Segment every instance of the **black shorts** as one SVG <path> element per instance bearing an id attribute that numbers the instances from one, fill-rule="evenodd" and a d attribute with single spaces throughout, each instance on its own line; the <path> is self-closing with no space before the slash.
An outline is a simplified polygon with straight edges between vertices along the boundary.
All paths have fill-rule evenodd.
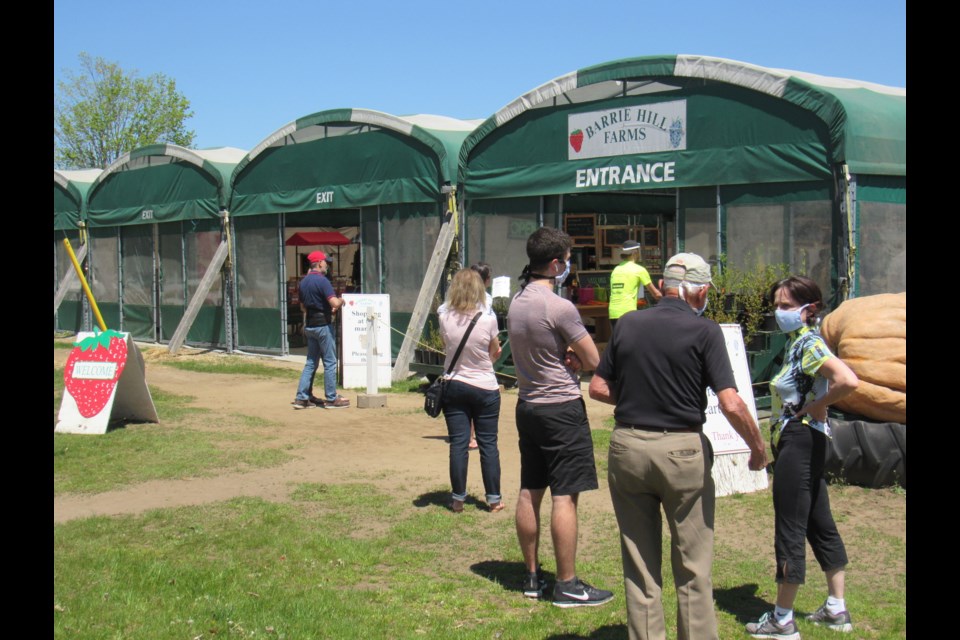
<path id="1" fill-rule="evenodd" d="M 521 489 L 541 489 L 550 488 L 552 495 L 569 495 L 599 488 L 598 484 L 592 439 L 584 403 L 582 398 L 556 404 L 542 404 L 519 401 L 516 408 L 516 420 L 519 436 L 519 446 L 521 458 Z"/>

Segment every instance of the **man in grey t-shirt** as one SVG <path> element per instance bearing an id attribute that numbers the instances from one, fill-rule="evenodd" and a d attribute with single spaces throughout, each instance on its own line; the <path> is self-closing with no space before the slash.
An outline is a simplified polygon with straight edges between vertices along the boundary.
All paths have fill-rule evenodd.
<path id="1" fill-rule="evenodd" d="M 557 229 L 542 227 L 532 234 L 527 241 L 528 264 L 521 278 L 524 282 L 512 301 L 507 319 L 511 348 L 519 385 L 519 398 L 516 414 L 521 460 L 521 491 L 517 502 L 516 523 L 518 538 L 528 573 L 523 590 L 526 597 L 542 598 L 545 587 L 538 561 L 540 509 L 546 489 L 550 487 L 552 502 L 551 529 L 557 565 L 552 604 L 561 607 L 596 606 L 611 601 L 612 592 L 594 588 L 577 577 L 575 564 L 577 540 L 577 503 L 580 492 L 598 488 L 592 441 L 577 372 L 582 366 L 592 371 L 599 362 L 598 352 L 574 305 L 553 293 L 554 280 L 564 278 L 569 269 L 571 240 L 567 234 Z"/>

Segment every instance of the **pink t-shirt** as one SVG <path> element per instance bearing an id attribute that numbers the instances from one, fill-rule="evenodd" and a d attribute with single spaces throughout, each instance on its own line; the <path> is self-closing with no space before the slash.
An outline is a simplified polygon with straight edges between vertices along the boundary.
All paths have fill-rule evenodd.
<path id="1" fill-rule="evenodd" d="M 489 353 L 490 343 L 497 339 L 498 331 L 497 319 L 494 315 L 482 314 L 470 335 L 449 378 L 481 389 L 494 390 L 499 388 Z M 466 314 L 449 309 L 439 315 L 440 333 L 445 345 L 446 358 L 444 364 L 444 371 L 448 369 L 451 361 L 476 311 Z"/>
<path id="2" fill-rule="evenodd" d="M 578 375 L 563 364 L 567 346 L 581 339 L 587 332 L 578 312 L 573 304 L 557 295 L 549 287 L 530 284 L 515 295 L 511 303 L 507 319 L 511 351 L 517 374 L 520 400 L 533 403 L 556 404 L 582 397 Z"/>

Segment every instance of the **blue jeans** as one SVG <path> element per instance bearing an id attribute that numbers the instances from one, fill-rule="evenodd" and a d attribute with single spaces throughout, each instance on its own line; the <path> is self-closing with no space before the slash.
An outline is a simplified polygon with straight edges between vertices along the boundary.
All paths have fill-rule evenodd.
<path id="1" fill-rule="evenodd" d="M 449 470 L 453 500 L 465 500 L 467 493 L 466 484 L 469 455 L 470 425 L 473 420 L 480 456 L 481 469 L 487 504 L 493 504 L 501 501 L 500 488 L 501 469 L 497 443 L 499 414 L 501 400 L 499 390 L 485 390 L 457 381 L 449 381 L 446 386 L 443 410 L 450 440 L 450 455 Z"/>
<path id="2" fill-rule="evenodd" d="M 333 326 L 328 324 L 323 326 L 315 327 L 305 327 L 304 332 L 307 342 L 307 352 L 305 364 L 298 387 L 296 399 L 301 400 L 308 400 L 312 395 L 313 383 L 320 359 L 322 358 L 324 370 L 324 382 L 325 400 L 331 402 L 337 399 L 336 384 L 337 366 L 336 341 Z"/>

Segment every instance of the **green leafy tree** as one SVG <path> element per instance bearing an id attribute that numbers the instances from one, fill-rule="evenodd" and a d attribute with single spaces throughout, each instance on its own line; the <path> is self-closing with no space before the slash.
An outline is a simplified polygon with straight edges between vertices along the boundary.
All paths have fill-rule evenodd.
<path id="1" fill-rule="evenodd" d="M 136 71 L 126 72 L 117 64 L 83 52 L 79 54 L 80 72 L 67 71 L 64 79 L 58 82 L 54 100 L 54 168 L 104 168 L 125 153 L 142 146 L 159 143 L 170 143 L 189 147 L 194 142 L 195 132 L 186 128 L 185 121 L 193 116 L 189 100 L 177 90 L 175 81 L 160 73 L 141 78 Z"/>

